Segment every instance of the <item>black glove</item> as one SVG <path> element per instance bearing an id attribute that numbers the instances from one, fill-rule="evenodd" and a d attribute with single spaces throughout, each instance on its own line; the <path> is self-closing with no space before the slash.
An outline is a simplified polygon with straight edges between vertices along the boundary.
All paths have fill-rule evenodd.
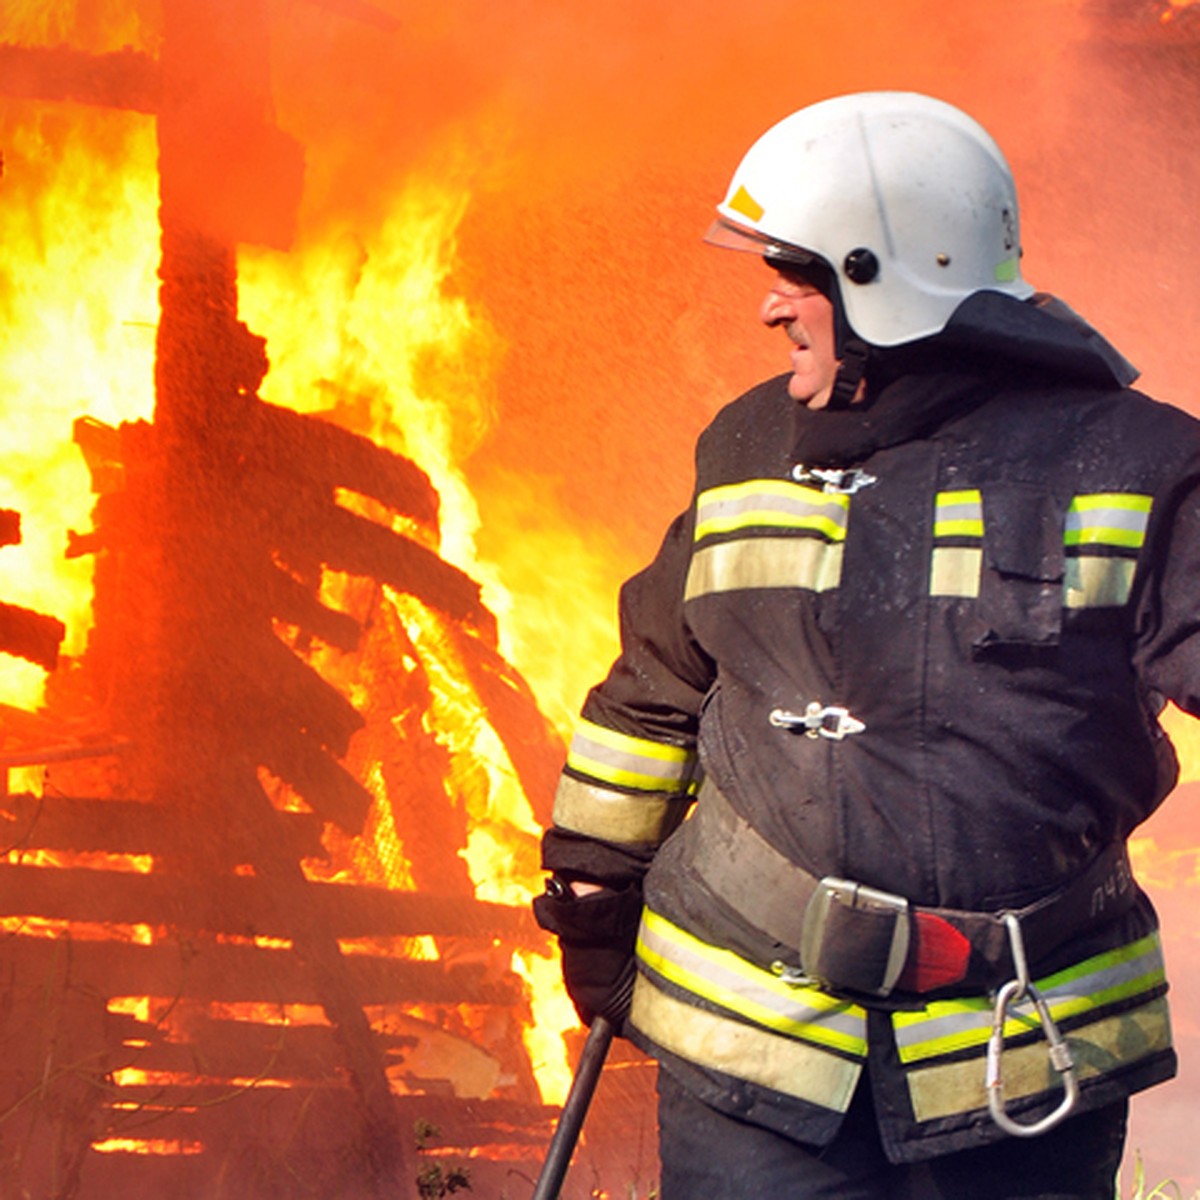
<path id="1" fill-rule="evenodd" d="M 607 888 L 578 897 L 560 880 L 552 877 L 545 893 L 534 900 L 533 907 L 537 924 L 559 936 L 564 982 L 581 1021 L 589 1026 L 597 1015 L 603 1015 L 620 1032 L 630 1009 L 636 969 L 634 951 L 642 907 L 641 889 L 634 884 L 619 892 Z"/>

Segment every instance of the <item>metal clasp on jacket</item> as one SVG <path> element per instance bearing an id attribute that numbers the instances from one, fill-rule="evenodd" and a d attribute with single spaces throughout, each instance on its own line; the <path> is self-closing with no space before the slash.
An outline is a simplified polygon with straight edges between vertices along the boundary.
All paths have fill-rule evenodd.
<path id="1" fill-rule="evenodd" d="M 1006 913 L 1003 917 L 1009 936 L 1016 977 L 1001 988 L 996 995 L 992 1028 L 987 1050 L 985 1083 L 990 1114 L 997 1125 L 1011 1136 L 1031 1137 L 1043 1134 L 1060 1123 L 1074 1108 L 1078 1099 L 1078 1083 L 1070 1049 L 1052 1017 L 1047 1003 L 1030 979 L 1020 924 L 1016 914 Z M 1008 1115 L 1003 1094 L 1001 1061 L 1008 1008 L 1026 995 L 1030 998 L 1046 1036 L 1050 1062 L 1061 1078 L 1064 1090 L 1063 1099 L 1055 1110 L 1036 1122 L 1021 1124 Z"/>
<path id="2" fill-rule="evenodd" d="M 801 730 L 810 738 L 824 737 L 833 740 L 842 740 L 845 736 L 862 732 L 866 728 L 864 723 L 850 715 L 847 709 L 841 706 L 822 706 L 819 701 L 813 701 L 807 706 L 804 715 L 780 708 L 773 709 L 768 718 L 772 726 L 794 730 Z"/>
<path id="3" fill-rule="evenodd" d="M 792 476 L 795 481 L 801 483 L 821 483 L 823 493 L 852 495 L 860 490 L 877 482 L 877 478 L 859 468 L 838 469 L 834 468 L 810 468 L 798 463 L 792 470 Z"/>

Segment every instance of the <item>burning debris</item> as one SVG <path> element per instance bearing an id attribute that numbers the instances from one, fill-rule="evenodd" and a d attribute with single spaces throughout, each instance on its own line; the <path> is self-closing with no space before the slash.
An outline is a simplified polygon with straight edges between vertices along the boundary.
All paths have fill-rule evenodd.
<path id="1" fill-rule="evenodd" d="M 96 496 L 91 530 L 69 534 L 67 556 L 94 561 L 92 627 L 86 650 L 57 666 L 64 623 L 8 604 L 0 609 L 0 647 L 52 672 L 40 710 L 5 709 L 0 768 L 45 767 L 40 795 L 19 789 L 0 808 L 6 838 L 1 911 L 6 1006 L 0 1021 L 0 1176 L 34 1194 L 81 1198 L 182 1188 L 203 1196 L 383 1195 L 416 1178 L 412 1123 L 431 1120 L 481 1165 L 535 1160 L 549 1124 L 525 1039 L 532 1020 L 524 974 L 545 946 L 518 893 L 506 902 L 480 900 L 467 858 L 479 834 L 505 838 L 506 878 L 536 875 L 535 821 L 500 817 L 498 792 L 549 798 L 562 749 L 529 688 L 504 657 L 477 582 L 440 556 L 439 491 L 414 461 L 351 431 L 261 400 L 269 347 L 239 319 L 236 241 L 288 244 L 302 175 L 299 148 L 269 122 L 264 4 L 225 0 L 166 0 L 160 59 L 0 47 L 0 87 L 21 96 L 155 111 L 160 155 L 161 283 L 153 418 L 111 425 L 80 417 L 73 430 Z M 18 541 L 18 516 L 0 513 L 4 544 Z M 371 18 L 373 6 L 343 2 L 326 6 Z"/>
<path id="2" fill-rule="evenodd" d="M 65 625 L 56 618 L 35 612 L 26 608 L 0 601 L 0 652 L 18 656 L 47 670 L 53 670 L 57 666 L 59 649 L 66 632 Z M 0 548 L 21 542 L 20 515 L 13 510 L 0 509 Z"/>

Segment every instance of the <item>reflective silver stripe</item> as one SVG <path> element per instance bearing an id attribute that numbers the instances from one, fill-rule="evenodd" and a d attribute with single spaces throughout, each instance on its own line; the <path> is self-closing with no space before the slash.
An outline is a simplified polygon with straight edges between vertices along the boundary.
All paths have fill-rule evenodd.
<path id="1" fill-rule="evenodd" d="M 660 990 L 645 975 L 639 975 L 635 985 L 630 1019 L 633 1026 L 661 1048 L 685 1060 L 836 1112 L 846 1112 L 863 1067 L 861 1061 L 842 1057 L 805 1042 L 799 1041 L 690 1005 Z"/>
<path id="2" fill-rule="evenodd" d="M 698 762 L 696 751 L 681 746 L 627 735 L 586 720 L 579 720 L 568 754 L 567 764 L 573 771 L 614 786 L 652 792 L 686 792 L 690 784 Z"/>
<path id="3" fill-rule="evenodd" d="M 984 533 L 982 498 L 979 489 L 959 489 L 938 492 L 935 497 L 933 536 L 937 541 L 950 538 L 975 540 L 975 545 L 934 545 L 931 557 L 929 591 L 932 596 L 963 598 L 974 598 L 979 596 L 983 557 L 979 542 Z"/>
<path id="4" fill-rule="evenodd" d="M 840 581 L 843 553 L 842 544 L 809 537 L 765 537 L 714 544 L 700 549 L 693 555 L 685 587 L 685 601 L 709 594 L 761 588 L 799 588 L 823 592 L 837 587 Z"/>
<path id="5" fill-rule="evenodd" d="M 1065 547 L 1101 546 L 1134 552 L 1143 545 L 1153 497 L 1137 493 L 1093 493 L 1074 496 L 1065 516 L 1063 538 Z M 1127 602 L 1137 564 L 1130 556 L 1069 555 L 1065 563 L 1063 603 L 1066 608 L 1119 607 Z M 930 595 L 977 599 L 984 557 L 979 546 L 935 545 L 931 556 Z M 938 492 L 935 498 L 934 541 L 952 538 L 981 539 L 984 534 L 982 499 L 979 489 Z"/>
<path id="6" fill-rule="evenodd" d="M 1166 997 L 1160 997 L 1134 1008 L 1073 1029 L 1065 1035 L 1080 1080 L 1095 1077 L 1168 1050 L 1172 1043 Z M 987 1108 L 983 1059 L 974 1057 L 911 1070 L 907 1077 L 915 1119 L 920 1123 Z M 1005 1100 L 1012 1100 L 1049 1091 L 1059 1092 L 1060 1083 L 1050 1061 L 1044 1039 L 1004 1050 L 1003 1063 Z"/>
<path id="7" fill-rule="evenodd" d="M 698 496 L 695 535 L 697 541 L 709 536 L 754 528 L 783 528 L 812 530 L 832 541 L 844 540 L 849 509 L 849 496 L 826 493 L 785 480 L 766 479 L 721 486 L 704 491 Z"/>
<path id="8" fill-rule="evenodd" d="M 1156 933 L 1138 941 L 1094 957 L 1035 982 L 1057 1023 L 1158 988 L 1166 980 L 1160 940 Z M 907 1063 L 975 1048 L 982 1056 L 991 1028 L 993 1006 L 985 996 L 932 1002 L 920 1010 L 893 1013 L 893 1023 L 900 1060 Z M 1028 998 L 1014 1006 L 1004 1032 L 1007 1038 L 1041 1027 Z"/>
<path id="9" fill-rule="evenodd" d="M 861 1071 L 861 1061 L 846 1059 L 821 1049 L 687 1004 L 663 992 L 644 976 L 639 976 L 635 987 L 631 1023 L 660 1047 L 686 1060 L 837 1112 L 846 1112 Z"/>
<path id="10" fill-rule="evenodd" d="M 981 493 L 976 489 L 937 492 L 935 503 L 934 538 L 959 537 L 982 537 L 984 529 Z"/>
<path id="11" fill-rule="evenodd" d="M 1128 601 L 1136 568 L 1136 560 L 1122 557 L 1081 556 L 1069 556 L 1064 563 L 1064 604 L 1069 609 L 1100 607 L 1121 607 Z"/>
<path id="12" fill-rule="evenodd" d="M 631 794 L 591 785 L 565 775 L 560 777 L 553 808 L 553 821 L 556 827 L 613 843 L 635 845 L 658 845 L 681 823 L 691 802 L 689 795 L 666 796 L 659 794 Z"/>
<path id="13" fill-rule="evenodd" d="M 930 579 L 930 594 L 936 596 L 974 598 L 979 596 L 982 565 L 982 550 L 977 547 L 952 547 L 935 547 L 932 553 Z"/>
<path id="14" fill-rule="evenodd" d="M 1133 493 L 1098 493 L 1074 496 L 1066 516 L 1064 543 L 1069 546 L 1089 544 L 1098 544 L 1137 549 L 1143 545 L 1152 503 L 1152 496 Z"/>
<path id="15" fill-rule="evenodd" d="M 847 1001 L 839 1000 L 814 987 L 792 985 L 726 949 L 708 944 L 647 908 L 643 914 L 636 955 L 644 965 L 678 987 L 718 1005 L 759 1026 L 860 1057 L 866 1054 L 866 1019 L 864 1009 Z"/>

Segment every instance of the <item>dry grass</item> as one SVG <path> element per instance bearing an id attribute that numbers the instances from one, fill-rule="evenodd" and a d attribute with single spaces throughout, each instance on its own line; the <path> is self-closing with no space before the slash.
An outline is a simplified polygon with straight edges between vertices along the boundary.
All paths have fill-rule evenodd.
<path id="1" fill-rule="evenodd" d="M 1200 1200 L 1200 1191 L 1193 1192 L 1190 1196 L 1186 1196 L 1179 1185 L 1169 1179 L 1152 1186 L 1147 1185 L 1145 1169 L 1140 1153 L 1135 1153 L 1133 1185 L 1127 1200 Z M 1116 1200 L 1125 1200 L 1124 1194 L 1118 1181 Z"/>

